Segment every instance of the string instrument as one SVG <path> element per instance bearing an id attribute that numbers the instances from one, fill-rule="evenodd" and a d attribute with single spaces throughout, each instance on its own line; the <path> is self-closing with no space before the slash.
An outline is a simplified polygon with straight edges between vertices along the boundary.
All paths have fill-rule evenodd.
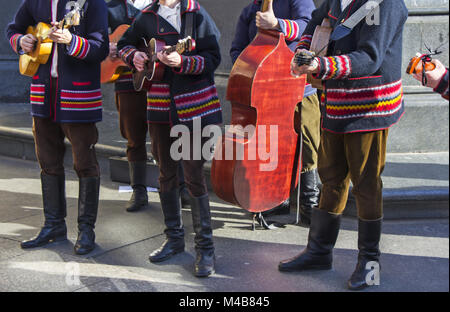
<path id="1" fill-rule="evenodd" d="M 294 60 L 298 66 L 305 65 L 310 65 L 314 58 L 321 56 L 326 56 L 327 51 L 326 48 L 328 46 L 333 29 L 331 26 L 329 19 L 325 18 L 320 26 L 317 26 L 314 32 L 311 43 L 310 47 L 310 51 L 298 51 L 295 56 Z M 323 88 L 322 80 L 314 78 L 311 74 L 308 74 L 307 81 L 315 88 L 322 90 Z"/>
<path id="2" fill-rule="evenodd" d="M 32 34 L 37 40 L 35 43 L 35 47 L 33 51 L 22 55 L 19 58 L 19 70 L 22 75 L 33 77 L 37 72 L 41 64 L 46 64 L 51 54 L 53 46 L 52 40 L 48 38 L 52 31 L 51 32 L 52 25 L 41 22 L 34 26 L 29 26 L 27 29 L 26 34 Z M 59 29 L 68 28 L 80 25 L 80 16 L 79 9 L 74 9 L 65 15 L 64 19 L 59 24 Z"/>
<path id="3" fill-rule="evenodd" d="M 426 54 L 417 53 L 415 57 L 411 58 L 406 71 L 407 74 L 421 74 L 423 71 L 424 65 L 425 67 L 425 71 L 431 71 L 435 69 L 435 64 L 431 63 L 431 56 Z"/>
<path id="4" fill-rule="evenodd" d="M 127 64 L 119 57 L 114 57 L 108 56 L 101 64 L 101 83 L 113 83 L 119 78 L 121 74 L 128 70 Z M 112 43 L 117 43 L 130 26 L 124 24 L 117 27 L 113 33 L 109 35 L 109 41 Z"/>
<path id="5" fill-rule="evenodd" d="M 175 45 L 168 48 L 163 48 L 167 45 L 164 41 L 153 38 L 148 42 L 144 40 L 145 47 L 140 50 L 148 54 L 148 60 L 144 66 L 144 71 L 138 71 L 133 68 L 133 84 L 136 91 L 141 91 L 146 81 L 150 82 L 155 81 L 161 81 L 164 75 L 165 65 L 158 60 L 157 53 L 161 52 L 170 53 L 175 52 L 181 54 L 195 50 L 195 40 L 189 36 L 181 40 Z"/>
<path id="6" fill-rule="evenodd" d="M 279 205 L 290 195 L 291 186 L 297 182 L 296 168 L 301 163 L 297 150 L 298 136 L 294 128 L 294 116 L 296 105 L 302 100 L 307 76 L 293 77 L 290 73 L 290 62 L 295 54 L 287 47 L 283 33 L 275 31 L 259 29 L 255 38 L 241 54 L 235 63 L 230 74 L 227 90 L 227 98 L 231 103 L 232 112 L 231 125 L 217 143 L 211 170 L 211 180 L 214 191 L 220 198 L 255 214 L 266 211 Z M 268 10 L 269 1 L 265 0 L 262 6 L 263 13 Z M 268 148 L 276 145 L 276 148 Z M 242 151 L 241 156 L 238 151 Z"/>

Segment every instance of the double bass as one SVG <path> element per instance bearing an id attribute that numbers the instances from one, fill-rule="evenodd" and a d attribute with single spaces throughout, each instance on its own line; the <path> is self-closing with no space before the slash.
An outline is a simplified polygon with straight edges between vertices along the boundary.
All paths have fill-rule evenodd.
<path id="1" fill-rule="evenodd" d="M 296 105 L 302 100 L 307 76 L 295 77 L 291 75 L 290 64 L 294 54 L 287 46 L 284 34 L 276 31 L 259 29 L 255 38 L 241 54 L 235 63 L 230 74 L 227 90 L 227 100 L 231 102 L 232 113 L 231 124 L 217 143 L 211 170 L 211 180 L 213 188 L 218 197 L 255 214 L 269 210 L 279 205 L 289 197 L 291 188 L 297 181 L 298 166 L 301 166 L 301 154 L 298 147 L 299 137 L 294 128 L 294 116 Z M 269 0 L 264 0 L 262 6 L 262 13 L 268 10 Z M 244 157 L 239 157 L 237 150 L 243 152 Z M 276 146 L 275 151 L 268 147 Z"/>

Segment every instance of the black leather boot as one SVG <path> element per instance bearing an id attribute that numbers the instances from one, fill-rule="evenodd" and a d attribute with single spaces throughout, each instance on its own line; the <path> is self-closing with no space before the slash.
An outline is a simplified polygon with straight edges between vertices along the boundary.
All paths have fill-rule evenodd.
<path id="1" fill-rule="evenodd" d="M 371 270 L 374 274 L 379 274 L 379 257 L 380 257 L 379 242 L 381 237 L 382 219 L 371 221 L 364 221 L 359 218 L 358 241 L 358 250 L 359 248 L 358 261 L 355 270 L 348 282 L 348 288 L 351 290 L 360 290 L 370 286 L 367 283 L 366 277 L 370 277 Z M 375 262 L 371 265 L 367 269 L 366 266 L 369 262 Z M 377 280 L 380 276 L 374 276 Z M 375 285 L 375 280 L 372 281 Z M 372 271 L 377 269 L 378 271 Z"/>
<path id="2" fill-rule="evenodd" d="M 148 205 L 148 196 L 146 184 L 146 161 L 142 161 L 138 162 L 129 162 L 130 184 L 133 189 L 133 193 L 126 207 L 126 211 L 131 212 L 135 212 L 147 207 Z"/>
<path id="3" fill-rule="evenodd" d="M 54 241 L 61 241 L 67 239 L 67 230 L 65 222 L 66 212 L 65 185 L 65 179 L 64 175 L 60 176 L 52 176 L 41 173 L 41 181 L 43 202 L 43 206 L 45 221 L 40 233 L 34 238 L 30 240 L 21 242 L 21 247 L 24 249 L 40 247 Z"/>
<path id="4" fill-rule="evenodd" d="M 263 217 L 266 217 L 274 215 L 283 215 L 290 214 L 290 199 L 288 198 L 282 203 L 276 207 L 264 212 L 262 212 Z"/>
<path id="5" fill-rule="evenodd" d="M 300 187 L 300 224 L 309 226 L 311 222 L 311 212 L 313 208 L 317 208 L 319 204 L 319 197 L 320 193 L 319 184 L 319 178 L 318 173 L 316 168 L 312 170 L 308 171 L 301 174 Z"/>
<path id="6" fill-rule="evenodd" d="M 311 215 L 311 224 L 309 232 L 307 247 L 296 257 L 286 260 L 280 262 L 278 270 L 287 272 L 309 270 L 327 270 L 332 268 L 332 251 L 336 242 L 340 226 L 341 215 L 329 214 L 331 213 L 314 208 Z"/>
<path id="7" fill-rule="evenodd" d="M 78 237 L 74 249 L 75 253 L 79 255 L 84 255 L 90 253 L 95 247 L 95 235 L 94 230 L 97 217 L 99 201 L 100 177 L 84 177 L 79 179 L 79 188 L 78 211 Z"/>
<path id="8" fill-rule="evenodd" d="M 178 188 L 169 192 L 163 192 L 159 193 L 166 228 L 164 232 L 166 236 L 166 240 L 161 247 L 151 253 L 149 257 L 150 262 L 156 263 L 164 261 L 169 259 L 173 256 L 184 251 L 185 246 L 184 239 L 184 230 L 182 220 L 180 201 Z"/>
<path id="9" fill-rule="evenodd" d="M 209 198 L 208 194 L 198 197 L 192 197 L 192 212 L 193 226 L 195 234 L 195 248 L 197 254 L 195 264 L 194 273 L 196 277 L 207 277 L 215 273 L 215 261 L 214 246 L 212 236 L 213 235 L 212 230 Z"/>

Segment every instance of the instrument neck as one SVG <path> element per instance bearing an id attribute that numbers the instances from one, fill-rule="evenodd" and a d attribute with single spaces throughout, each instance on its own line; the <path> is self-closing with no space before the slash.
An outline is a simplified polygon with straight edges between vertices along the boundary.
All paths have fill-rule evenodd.
<path id="1" fill-rule="evenodd" d="M 270 0 L 264 0 L 262 1 L 261 12 L 267 12 L 269 9 L 269 4 Z"/>

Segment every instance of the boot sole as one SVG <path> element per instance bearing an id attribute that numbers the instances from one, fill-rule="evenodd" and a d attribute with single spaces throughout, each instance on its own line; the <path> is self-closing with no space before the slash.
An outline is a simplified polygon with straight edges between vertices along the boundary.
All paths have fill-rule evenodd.
<path id="1" fill-rule="evenodd" d="M 201 278 L 205 278 L 210 276 L 214 274 L 215 274 L 215 270 L 213 270 L 208 274 L 201 274 L 195 273 L 195 275 L 194 273 L 195 277 Z"/>
<path id="2" fill-rule="evenodd" d="M 149 207 L 149 204 L 144 204 L 140 205 L 134 208 L 130 209 L 131 208 L 126 208 L 126 211 L 129 212 L 135 212 L 139 211 L 143 209 L 145 209 Z"/>
<path id="3" fill-rule="evenodd" d="M 162 258 L 159 258 L 153 259 L 150 257 L 149 256 L 149 261 L 152 263 L 158 263 L 163 262 L 171 258 L 177 254 L 184 252 L 184 247 L 183 249 L 175 250 L 173 252 Z"/>
<path id="4" fill-rule="evenodd" d="M 42 247 L 50 244 L 65 241 L 67 241 L 67 236 L 59 236 L 54 238 L 53 238 L 41 243 L 37 244 L 33 246 L 23 246 L 21 243 L 20 245 L 22 249 L 30 249 Z"/>
<path id="5" fill-rule="evenodd" d="M 315 271 L 327 270 L 331 270 L 332 269 L 332 265 L 331 264 L 329 265 L 314 265 L 308 266 L 301 268 L 287 268 L 279 267 L 279 271 L 284 272 L 298 272 L 314 270 Z"/>

